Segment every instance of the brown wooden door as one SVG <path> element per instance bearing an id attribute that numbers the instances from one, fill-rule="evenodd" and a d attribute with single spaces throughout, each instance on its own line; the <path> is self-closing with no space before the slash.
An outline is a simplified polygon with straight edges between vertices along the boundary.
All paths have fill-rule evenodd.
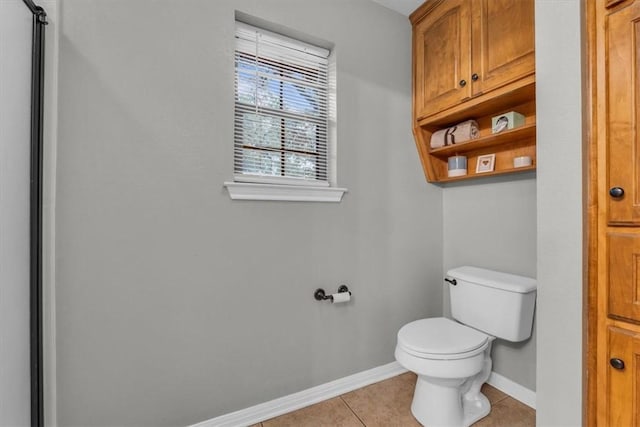
<path id="1" fill-rule="evenodd" d="M 623 195 L 616 197 L 609 194 L 604 195 L 608 201 L 608 219 L 610 224 L 640 224 L 640 133 L 638 116 L 640 112 L 640 53 L 640 2 L 637 1 L 627 7 L 615 11 L 607 17 L 607 70 L 606 77 L 608 90 L 607 99 L 607 119 L 608 175 L 608 188 L 613 192 L 623 190 Z"/>
<path id="2" fill-rule="evenodd" d="M 420 119 L 458 104 L 470 96 L 470 34 L 471 28 L 469 0 L 447 0 L 439 5 L 415 26 L 413 34 L 414 40 L 414 80 L 416 119 Z"/>
<path id="3" fill-rule="evenodd" d="M 473 37 L 472 54 L 472 95 L 476 96 L 512 82 L 535 72 L 534 0 L 473 0 L 472 33 Z"/>
<path id="4" fill-rule="evenodd" d="M 608 257 L 608 315 L 640 323 L 640 233 L 634 232 L 620 232 L 615 231 L 607 233 Z"/>
<path id="5" fill-rule="evenodd" d="M 640 426 L 640 150 L 640 1 L 588 0 L 585 4 L 587 37 L 586 74 L 588 83 L 584 103 L 590 107 L 588 129 L 589 179 L 585 186 L 589 195 L 585 208 L 588 215 L 588 227 L 589 261 L 586 266 L 589 277 L 588 301 L 587 394 L 587 426 Z"/>
<path id="6" fill-rule="evenodd" d="M 640 405 L 638 400 L 640 396 L 638 388 L 640 384 L 640 335 L 636 333 L 615 327 L 610 327 L 608 337 L 609 350 L 606 365 L 607 372 L 608 420 L 608 426 L 624 426 L 635 427 L 640 426 Z"/>

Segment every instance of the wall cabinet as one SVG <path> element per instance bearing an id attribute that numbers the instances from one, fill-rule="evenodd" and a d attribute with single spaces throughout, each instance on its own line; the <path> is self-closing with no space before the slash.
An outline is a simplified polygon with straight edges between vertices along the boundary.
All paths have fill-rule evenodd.
<path id="1" fill-rule="evenodd" d="M 495 171 L 484 176 L 535 169 L 535 166 L 517 170 L 513 168 L 513 157 L 527 155 L 535 159 L 535 64 L 534 41 L 534 0 L 432 0 L 419 7 L 410 17 L 413 27 L 413 125 L 415 138 L 427 180 L 437 182 L 447 181 L 446 156 L 465 153 L 469 161 L 469 174 L 454 180 L 477 177 L 474 161 L 479 155 L 496 153 Z M 475 119 L 480 125 L 480 138 L 465 146 L 447 147 L 443 150 L 430 149 L 430 137 L 436 131 L 467 119 Z M 498 136 L 491 133 L 491 117 L 512 110 L 518 111 L 526 117 L 526 130 L 514 130 Z"/>
<path id="2" fill-rule="evenodd" d="M 416 116 L 419 120 L 457 105 L 467 99 L 484 93 L 534 73 L 535 69 L 534 46 L 534 5 L 532 0 L 475 0 L 472 5 L 471 0 L 448 0 L 439 4 L 426 4 L 432 9 L 418 10 L 410 17 L 414 23 L 415 89 L 418 99 Z"/>
<path id="3" fill-rule="evenodd" d="M 589 181 L 586 187 L 589 191 L 588 211 L 589 285 L 587 312 L 588 337 L 587 412 L 586 424 L 592 426 L 640 426 L 640 131 L 640 91 L 637 86 L 640 76 L 640 0 L 588 0 L 586 4 L 588 37 L 587 59 L 589 83 L 585 105 L 590 106 L 589 125 Z"/>

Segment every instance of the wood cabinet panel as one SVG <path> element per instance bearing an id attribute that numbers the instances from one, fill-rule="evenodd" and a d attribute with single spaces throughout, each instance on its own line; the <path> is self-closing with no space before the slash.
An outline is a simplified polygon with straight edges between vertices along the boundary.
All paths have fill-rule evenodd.
<path id="1" fill-rule="evenodd" d="M 640 383 L 640 334 L 616 327 L 608 327 L 608 359 L 606 363 L 607 374 L 608 420 L 608 426 L 640 426 L 639 401 L 640 395 L 637 390 Z M 621 367 L 620 362 L 625 366 Z"/>
<path id="2" fill-rule="evenodd" d="M 489 91 L 535 72 L 534 0 L 481 0 L 474 2 L 473 12 L 473 28 L 472 91 L 474 96 Z"/>
<path id="3" fill-rule="evenodd" d="M 640 80 L 640 56 L 638 52 L 640 44 L 640 1 L 611 13 L 607 18 L 607 74 L 607 115 L 606 119 L 608 159 L 608 188 L 621 188 L 624 193 L 620 198 L 606 195 L 608 202 L 608 219 L 611 224 L 640 224 L 640 133 L 638 115 L 640 111 L 640 94 L 638 87 Z"/>
<path id="4" fill-rule="evenodd" d="M 608 261 L 608 312 L 610 316 L 622 318 L 636 322 L 640 322 L 640 234 L 636 233 L 609 232 L 607 236 L 607 244 L 609 248 Z"/>
<path id="5" fill-rule="evenodd" d="M 417 95 L 416 100 L 416 113 L 418 118 L 424 117 L 446 109 L 459 103 L 470 96 L 470 85 L 460 83 L 469 74 L 470 30 L 469 0 L 449 0 L 441 5 L 423 19 L 414 29 L 414 87 Z"/>

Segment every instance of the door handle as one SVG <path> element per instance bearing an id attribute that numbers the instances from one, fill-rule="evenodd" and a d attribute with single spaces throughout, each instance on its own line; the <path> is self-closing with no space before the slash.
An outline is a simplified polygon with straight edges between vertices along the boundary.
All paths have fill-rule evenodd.
<path id="1" fill-rule="evenodd" d="M 618 370 L 624 370 L 625 366 L 625 364 L 623 360 L 618 358 L 613 358 L 609 360 L 612 367 Z"/>
<path id="2" fill-rule="evenodd" d="M 624 189 L 621 187 L 612 187 L 609 191 L 610 196 L 614 198 L 619 198 L 623 196 L 624 194 Z"/>

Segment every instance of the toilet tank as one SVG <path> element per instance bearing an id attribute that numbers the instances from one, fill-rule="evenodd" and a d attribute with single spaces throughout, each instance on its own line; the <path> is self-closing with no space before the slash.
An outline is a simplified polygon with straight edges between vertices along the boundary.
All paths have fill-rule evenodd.
<path id="1" fill-rule="evenodd" d="M 449 285 L 452 317 L 458 321 L 493 336 L 513 342 L 518 342 L 528 339 L 531 335 L 533 322 L 537 285 L 537 281 L 531 278 L 474 267 L 465 266 L 448 270 L 447 275 L 447 281 Z"/>

